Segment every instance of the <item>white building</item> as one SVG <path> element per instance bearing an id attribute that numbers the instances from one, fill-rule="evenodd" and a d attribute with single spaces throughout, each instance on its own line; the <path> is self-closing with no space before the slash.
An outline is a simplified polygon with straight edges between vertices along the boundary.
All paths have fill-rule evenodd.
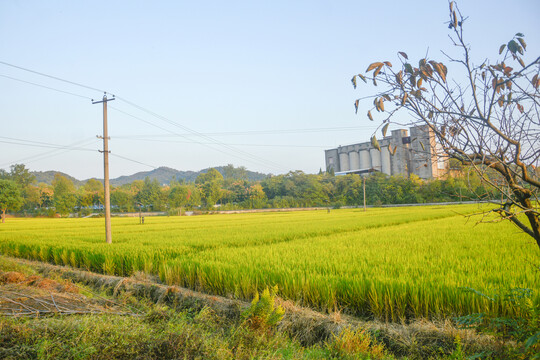
<path id="1" fill-rule="evenodd" d="M 367 142 L 343 146 L 333 149 L 325 150 L 326 167 L 327 171 L 333 170 L 338 175 L 352 173 L 366 173 L 374 171 L 379 171 L 389 175 L 402 175 L 407 177 L 411 174 L 415 174 L 423 179 L 440 178 L 448 174 L 449 167 L 447 155 L 445 156 L 439 143 L 437 143 L 433 132 L 428 125 L 410 127 L 410 137 L 407 130 L 403 129 L 391 131 L 391 135 L 379 140 L 380 151 L 372 146 L 371 142 Z"/>

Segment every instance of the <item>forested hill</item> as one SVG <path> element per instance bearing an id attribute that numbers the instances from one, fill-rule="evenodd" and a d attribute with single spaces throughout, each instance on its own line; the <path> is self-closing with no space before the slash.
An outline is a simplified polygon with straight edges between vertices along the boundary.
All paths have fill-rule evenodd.
<path id="1" fill-rule="evenodd" d="M 31 174 L 35 176 L 37 184 L 38 183 L 45 183 L 51 185 L 53 181 L 56 174 L 62 175 L 63 176 L 72 181 L 74 185 L 78 187 L 82 185 L 86 182 L 86 180 L 82 181 L 75 178 L 65 173 L 57 171 L 32 171 Z"/>
<path id="2" fill-rule="evenodd" d="M 182 171 L 166 167 L 160 167 L 150 171 L 140 172 L 127 176 L 122 176 L 110 180 L 111 185 L 120 185 L 132 183 L 135 180 L 143 180 L 148 176 L 151 180 L 156 179 L 161 184 L 169 184 L 173 179 L 180 180 L 182 179 L 188 182 L 193 182 L 199 174 L 208 172 L 209 168 L 198 171 Z M 242 167 L 235 168 L 231 165 L 215 167 L 225 178 L 239 178 L 251 181 L 259 181 L 269 176 L 262 173 L 250 171 Z M 31 172 L 36 177 L 37 183 L 41 182 L 51 184 L 54 178 L 57 173 L 71 180 L 77 186 L 83 185 L 87 180 L 80 180 L 76 179 L 71 176 L 61 172 L 55 171 L 40 172 Z"/>

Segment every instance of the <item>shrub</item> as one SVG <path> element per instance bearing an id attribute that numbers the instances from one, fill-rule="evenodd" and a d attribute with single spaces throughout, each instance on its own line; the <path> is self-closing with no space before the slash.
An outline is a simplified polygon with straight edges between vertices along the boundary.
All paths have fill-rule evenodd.
<path id="1" fill-rule="evenodd" d="M 281 306 L 275 304 L 275 299 L 277 291 L 277 285 L 269 289 L 268 287 L 259 295 L 257 292 L 249 308 L 242 313 L 242 317 L 247 324 L 253 329 L 268 330 L 277 325 L 283 318 L 285 311 Z"/>

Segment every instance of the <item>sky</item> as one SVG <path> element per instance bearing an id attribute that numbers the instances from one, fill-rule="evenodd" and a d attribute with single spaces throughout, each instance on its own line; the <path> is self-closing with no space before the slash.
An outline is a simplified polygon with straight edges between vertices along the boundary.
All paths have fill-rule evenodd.
<path id="1" fill-rule="evenodd" d="M 102 141 L 95 136 L 103 134 L 102 104 L 92 104 L 91 99 L 101 100 L 104 91 L 117 99 L 108 103 L 110 178 L 164 166 L 182 170 L 195 170 L 229 164 L 265 173 L 282 174 L 294 169 L 314 174 L 325 167 L 323 150 L 369 140 L 379 124 L 365 117 L 370 101 L 361 102 L 358 116 L 354 111 L 354 100 L 374 93 L 377 89 L 367 85 L 354 90 L 349 79 L 375 61 L 387 60 L 398 63 L 397 51 L 405 51 L 413 62 L 427 55 L 437 61 L 446 61 L 440 50 L 459 56 L 448 37 L 448 1 L 439 0 L 370 2 L 364 1 L 105 1 L 1 0 L 0 5 L 0 168 L 8 170 L 11 165 L 22 162 L 32 171 L 58 170 L 80 179 L 103 176 Z M 497 59 L 499 45 L 507 42 L 518 32 L 524 33 L 528 48 L 525 61 L 538 56 L 540 47 L 539 0 L 497 1 L 469 0 L 457 2 L 461 11 L 467 18 L 464 29 L 474 62 L 480 64 L 484 58 Z M 407 122 L 406 113 L 398 115 L 398 121 Z"/>

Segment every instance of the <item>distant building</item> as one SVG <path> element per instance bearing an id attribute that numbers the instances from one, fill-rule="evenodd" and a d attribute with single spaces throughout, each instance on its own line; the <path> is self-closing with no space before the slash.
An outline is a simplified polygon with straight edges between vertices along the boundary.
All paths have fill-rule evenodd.
<path id="1" fill-rule="evenodd" d="M 338 175 L 353 173 L 359 174 L 377 171 L 390 175 L 402 175 L 407 177 L 414 174 L 423 179 L 441 178 L 447 175 L 449 170 L 448 158 L 444 153 L 441 146 L 436 140 L 434 133 L 428 125 L 410 127 L 410 137 L 407 130 L 403 129 L 391 131 L 391 135 L 379 140 L 380 151 L 373 147 L 371 142 L 367 142 L 343 146 L 333 149 L 325 150 L 326 170 L 332 170 Z"/>

